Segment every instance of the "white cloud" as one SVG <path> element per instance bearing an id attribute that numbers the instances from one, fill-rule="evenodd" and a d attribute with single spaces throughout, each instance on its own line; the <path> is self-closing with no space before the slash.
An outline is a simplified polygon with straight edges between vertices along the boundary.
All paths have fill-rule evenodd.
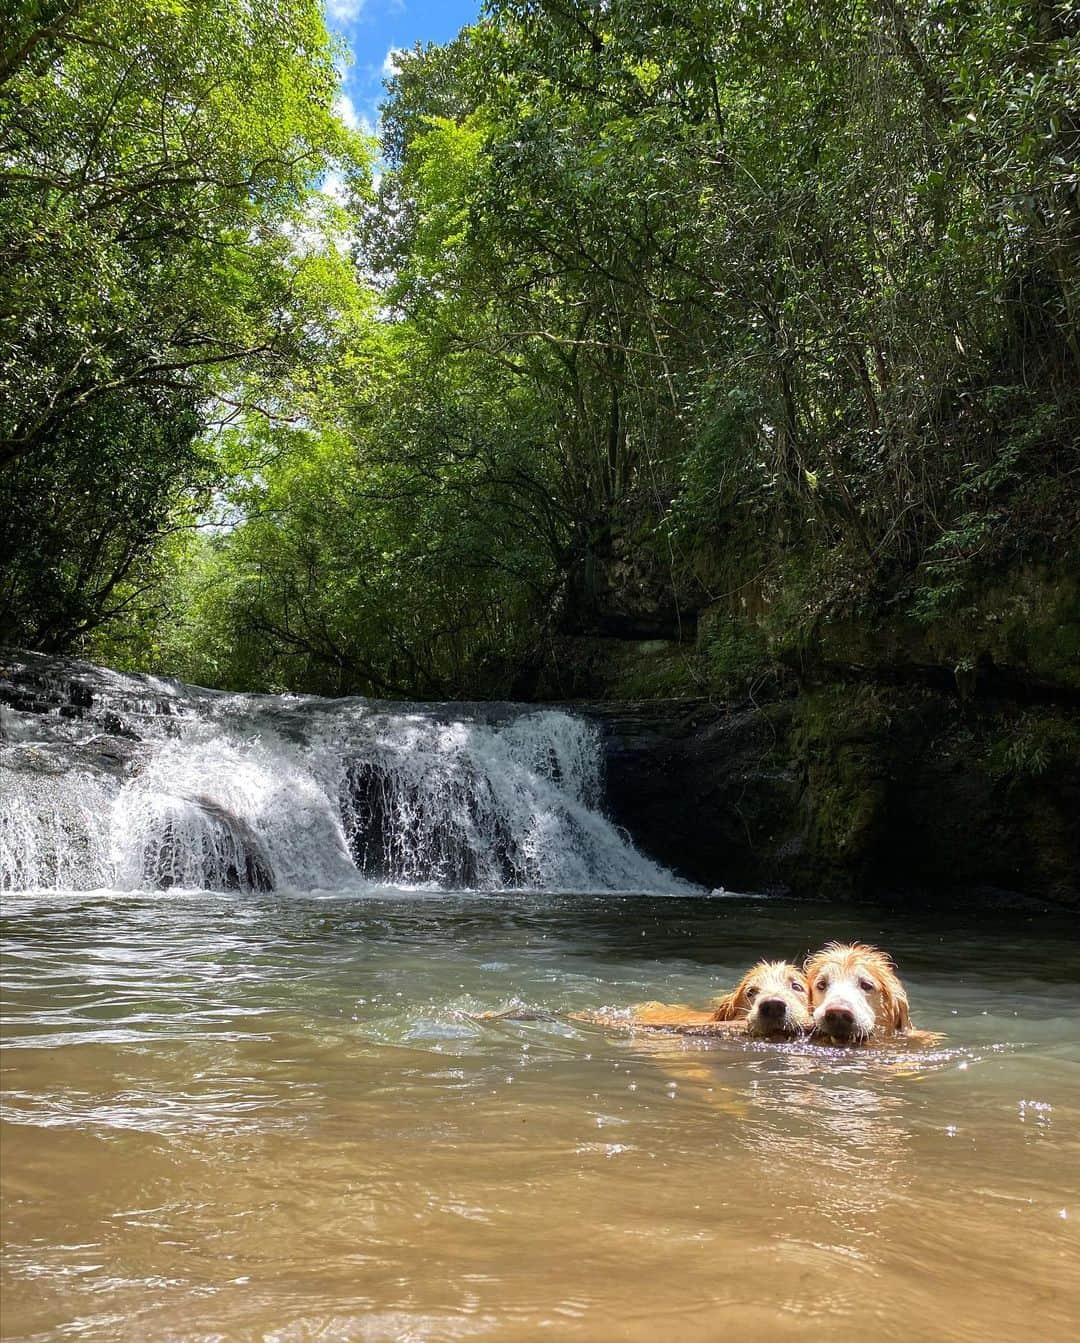
<path id="1" fill-rule="evenodd" d="M 389 47 L 382 64 L 381 71 L 384 78 L 391 78 L 400 71 L 400 59 L 405 53 L 405 49 L 398 47 Z"/>
<path id="2" fill-rule="evenodd" d="M 340 91 L 334 103 L 334 110 L 337 116 L 352 130 L 361 130 L 361 119 L 349 94 Z"/>
<path id="3" fill-rule="evenodd" d="M 341 173 L 331 170 L 326 176 L 320 189 L 323 194 L 342 206 L 347 204 L 349 197 L 349 190 Z"/>
<path id="4" fill-rule="evenodd" d="M 357 19 L 364 6 L 365 0 L 325 0 L 325 10 L 329 17 L 340 22 L 347 22 Z"/>

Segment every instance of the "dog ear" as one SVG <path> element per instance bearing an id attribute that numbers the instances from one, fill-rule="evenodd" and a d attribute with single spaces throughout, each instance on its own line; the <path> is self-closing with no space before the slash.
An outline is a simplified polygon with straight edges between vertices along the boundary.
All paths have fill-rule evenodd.
<path id="1" fill-rule="evenodd" d="M 882 976 L 884 994 L 887 1000 L 886 1004 L 889 1014 L 892 1029 L 896 1031 L 907 1031 L 911 1026 L 909 1001 L 905 990 L 898 977 L 890 968 Z"/>
<path id="2" fill-rule="evenodd" d="M 908 1030 L 911 1026 L 908 998 L 902 987 L 898 983 L 894 998 L 894 1029 L 899 1030 Z"/>
<path id="3" fill-rule="evenodd" d="M 883 1003 L 892 1030 L 902 1032 L 911 1028 L 909 1001 L 904 987 L 896 971 L 892 959 L 885 953 L 873 948 L 868 948 L 881 983 Z"/>
<path id="4" fill-rule="evenodd" d="M 738 1015 L 738 1001 L 739 993 L 737 989 L 724 995 L 715 1003 L 712 1020 L 720 1022 L 734 1020 Z"/>

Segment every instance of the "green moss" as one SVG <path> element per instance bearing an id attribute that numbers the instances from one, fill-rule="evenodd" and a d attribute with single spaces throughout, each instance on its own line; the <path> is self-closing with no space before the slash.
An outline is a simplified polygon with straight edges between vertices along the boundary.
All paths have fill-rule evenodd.
<path id="1" fill-rule="evenodd" d="M 687 698 L 706 694 L 707 684 L 702 661 L 692 646 L 664 640 L 631 641 L 587 636 L 567 636 L 552 643 L 547 664 L 541 669 L 536 699 L 625 700 Z"/>
<path id="2" fill-rule="evenodd" d="M 882 745 L 892 725 L 891 709 L 881 692 L 871 685 L 833 686 L 801 695 L 796 706 L 792 744 L 793 754 L 802 767 L 805 783 L 801 800 L 804 814 L 805 860 L 800 882 L 824 890 L 858 888 L 872 864 L 884 828 L 887 803 L 887 782 Z"/>
<path id="3" fill-rule="evenodd" d="M 986 587 L 966 606 L 922 627 L 922 641 L 928 661 L 970 660 L 973 664 L 981 658 L 1041 682 L 1080 689 L 1080 581 L 1070 569 L 1053 570 L 1043 567 L 1031 567 L 1012 573 L 1007 580 Z"/>
<path id="4" fill-rule="evenodd" d="M 703 682 L 700 664 L 692 649 L 682 645 L 658 641 L 648 641 L 625 646 L 621 656 L 617 656 L 611 669 L 614 674 L 610 684 L 611 698 L 642 699 L 679 698 L 702 694 Z"/>
<path id="5" fill-rule="evenodd" d="M 699 617 L 698 644 L 710 688 L 724 694 L 744 692 L 752 682 L 768 674 L 772 664 L 764 632 L 753 621 L 738 618 L 726 610 L 713 608 Z"/>

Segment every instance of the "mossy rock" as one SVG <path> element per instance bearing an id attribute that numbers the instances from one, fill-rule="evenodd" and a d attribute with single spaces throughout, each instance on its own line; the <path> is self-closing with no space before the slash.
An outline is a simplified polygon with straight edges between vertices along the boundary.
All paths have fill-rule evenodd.
<path id="1" fill-rule="evenodd" d="M 576 700 L 659 700 L 699 697 L 707 687 L 703 662 L 692 645 L 666 640 L 630 640 L 589 636 L 564 636 L 553 641 L 540 675 L 537 699 Z"/>
<path id="2" fill-rule="evenodd" d="M 962 688 L 965 672 L 995 669 L 1017 687 L 1029 686 L 1034 694 L 1046 689 L 1080 690 L 1080 579 L 1073 570 L 1029 567 L 982 591 L 965 607 L 922 623 L 898 611 L 886 617 L 821 621 L 799 648 L 799 659 L 822 681 L 835 674 L 856 670 L 899 679 L 914 669 L 936 669 L 947 676 L 951 671 Z M 990 678 L 975 676 L 971 685 Z"/>

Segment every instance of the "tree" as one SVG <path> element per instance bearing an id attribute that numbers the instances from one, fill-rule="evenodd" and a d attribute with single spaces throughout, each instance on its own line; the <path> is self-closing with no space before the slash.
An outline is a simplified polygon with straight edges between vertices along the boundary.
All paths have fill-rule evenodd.
<path id="1" fill-rule="evenodd" d="M 764 569 L 783 571 L 789 550 L 808 582 L 806 618 L 920 592 L 935 568 L 976 552 L 990 564 L 1015 545 L 1021 516 L 1031 545 L 1057 545 L 1076 502 L 1068 460 L 1077 440 L 1077 121 L 1070 91 L 1080 70 L 1076 33 L 1063 4 L 771 3 L 754 7 L 669 0 L 600 5 L 579 0 L 495 0 L 487 21 L 445 50 L 417 52 L 404 61 L 386 117 L 398 169 L 383 182 L 387 227 L 397 240 L 395 302 L 448 350 L 470 347 L 527 383 L 550 414 L 548 479 L 576 523 L 567 587 L 595 624 L 612 594 L 597 583 L 618 530 L 652 546 L 680 601 L 691 607 Z M 1030 501 L 1049 478 L 1061 483 L 1042 541 Z M 709 576 L 703 554 L 728 554 Z"/>
<path id="2" fill-rule="evenodd" d="M 13 63 L 0 226 L 13 260 L 6 387 L 9 498 L 34 500 L 54 539 L 37 550 L 14 528 L 0 597 L 28 637 L 60 645 L 116 615 L 110 646 L 152 647 L 202 677 L 240 684 L 441 695 L 509 693 L 559 632 L 688 639 L 700 610 L 726 610 L 734 648 L 802 645 L 829 619 L 934 618 L 1025 563 L 1064 556 L 1079 519 L 1077 41 L 1069 4 L 1052 0 L 768 0 L 750 7 L 725 0 L 496 0 L 452 43 L 407 54 L 389 88 L 379 193 L 354 190 L 351 215 L 329 216 L 330 240 L 312 245 L 308 194 L 329 157 L 350 149 L 327 110 L 334 83 L 323 31 L 308 6 L 152 8 L 146 32 L 117 1 L 87 0 L 27 22 L 4 62 Z M 98 509 L 83 541 L 73 511 L 42 502 L 97 474 L 123 503 Z M 213 487 L 217 522 L 196 542 L 176 538 L 200 518 L 197 491 Z M 157 604 L 188 642 L 138 631 Z M 225 406 L 236 433 L 183 437 Z M 147 477 L 135 492 L 126 477 L 136 460 Z"/>
<path id="3" fill-rule="evenodd" d="M 326 296 L 313 305 L 307 271 L 321 263 L 298 246 L 315 189 L 332 162 L 355 176 L 364 170 L 362 147 L 334 116 L 335 56 L 315 0 L 275 0 L 256 6 L 162 0 L 26 0 L 16 6 L 0 58 L 0 489 L 40 524 L 31 546 L 12 511 L 0 532 L 0 633 L 58 648 L 108 614 L 108 596 L 160 534 L 168 504 L 208 485 L 212 455 L 195 444 L 204 426 L 243 405 L 263 414 L 287 413 L 286 375 L 319 355 L 326 338 Z M 75 497 L 88 500 L 95 518 L 85 529 L 73 515 Z M 133 468 L 141 485 L 126 489 Z"/>

